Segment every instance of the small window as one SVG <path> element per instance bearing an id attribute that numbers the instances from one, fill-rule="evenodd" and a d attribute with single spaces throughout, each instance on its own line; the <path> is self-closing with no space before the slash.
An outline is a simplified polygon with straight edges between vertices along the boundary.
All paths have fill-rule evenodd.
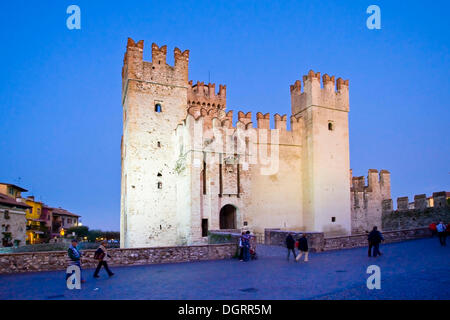
<path id="1" fill-rule="evenodd" d="M 328 125 L 328 130 L 333 131 L 334 130 L 334 126 L 332 122 L 329 122 Z"/>
<path id="2" fill-rule="evenodd" d="M 332 222 L 336 222 L 336 217 L 332 217 L 331 220 Z"/>
<path id="3" fill-rule="evenodd" d="M 246 226 L 248 226 L 248 222 L 246 221 L 244 221 L 243 225 Z"/>
<path id="4" fill-rule="evenodd" d="M 202 219 L 202 237 L 204 237 L 208 236 L 208 219 Z"/>
<path id="5" fill-rule="evenodd" d="M 162 107 L 160 103 L 156 103 L 158 104 L 155 104 L 155 112 L 160 113 L 162 112 Z"/>
<path id="6" fill-rule="evenodd" d="M 162 182 L 158 182 L 157 185 L 158 189 L 162 189 Z"/>

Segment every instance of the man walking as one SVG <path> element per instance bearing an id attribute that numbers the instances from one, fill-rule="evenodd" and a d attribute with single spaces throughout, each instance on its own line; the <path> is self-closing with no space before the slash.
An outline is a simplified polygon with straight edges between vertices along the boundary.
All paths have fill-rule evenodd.
<path id="1" fill-rule="evenodd" d="M 440 222 L 436 227 L 439 239 L 441 246 L 446 246 L 446 225 L 442 222 L 444 221 L 440 221 Z"/>
<path id="2" fill-rule="evenodd" d="M 71 243 L 71 245 L 68 250 L 69 264 L 70 265 L 75 265 L 79 267 L 80 271 L 81 283 L 85 283 L 85 281 L 82 277 L 81 268 L 81 258 L 82 254 L 80 250 L 77 248 L 78 242 L 76 239 L 73 239 Z M 71 275 L 67 274 L 66 279 Z"/>
<path id="3" fill-rule="evenodd" d="M 302 234 L 301 238 L 298 239 L 298 248 L 300 252 L 298 256 L 296 257 L 296 261 L 299 261 L 304 253 L 305 254 L 305 258 L 304 261 L 306 262 L 310 261 L 308 259 L 308 252 L 309 254 L 308 247 L 308 242 L 306 236 L 306 234 Z"/>
<path id="4" fill-rule="evenodd" d="M 294 262 L 296 257 L 295 248 L 295 241 L 291 233 L 290 232 L 286 238 L 285 243 L 288 250 L 287 259 L 289 261 L 291 251 L 292 251 L 294 259 Z"/>
<path id="5" fill-rule="evenodd" d="M 372 231 L 369 233 L 368 237 L 369 247 L 368 256 L 371 257 L 372 255 L 372 246 L 373 248 L 373 256 L 377 258 L 377 255 L 381 255 L 381 253 L 379 250 L 379 246 L 380 244 L 384 239 L 381 233 L 377 230 L 377 226 L 374 226 Z"/>
<path id="6" fill-rule="evenodd" d="M 103 265 L 105 269 L 110 277 L 114 275 L 114 274 L 109 268 L 107 262 L 109 260 L 110 256 L 108 255 L 106 247 L 107 247 L 107 241 L 103 239 L 100 246 L 97 250 L 94 255 L 94 259 L 95 258 L 99 260 L 99 262 L 96 269 L 94 273 L 94 278 L 99 278 L 99 271 Z"/>

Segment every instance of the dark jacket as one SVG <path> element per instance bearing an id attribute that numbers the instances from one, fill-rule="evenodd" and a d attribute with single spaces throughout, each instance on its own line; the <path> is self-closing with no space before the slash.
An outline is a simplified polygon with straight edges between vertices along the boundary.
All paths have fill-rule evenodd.
<path id="1" fill-rule="evenodd" d="M 379 244 L 384 239 L 381 233 L 377 230 L 373 230 L 369 233 L 368 238 L 369 243 L 375 244 Z"/>
<path id="2" fill-rule="evenodd" d="M 80 261 L 81 255 L 80 251 L 76 248 L 72 246 L 70 246 L 68 250 L 68 254 L 69 258 L 73 261 Z"/>
<path id="3" fill-rule="evenodd" d="M 286 239 L 286 247 L 289 249 L 294 249 L 295 247 L 295 241 L 293 237 L 291 236 L 293 235 L 288 235 Z"/>
<path id="4" fill-rule="evenodd" d="M 301 251 L 305 251 L 304 252 L 308 251 L 308 242 L 306 237 L 302 237 L 298 239 L 299 245 L 298 249 Z"/>

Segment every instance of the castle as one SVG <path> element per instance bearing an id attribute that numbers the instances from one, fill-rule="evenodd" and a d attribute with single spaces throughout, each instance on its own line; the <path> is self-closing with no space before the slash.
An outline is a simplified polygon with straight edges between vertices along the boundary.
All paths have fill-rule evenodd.
<path id="1" fill-rule="evenodd" d="M 349 105 L 349 81 L 311 71 L 290 86 L 291 104 L 290 127 L 288 131 L 286 115 L 274 115 L 274 128 L 270 128 L 270 115 L 257 113 L 255 125 L 251 113 L 237 112 L 238 123 L 233 124 L 233 111 L 226 111 L 226 85 L 219 85 L 217 92 L 215 84 L 188 81 L 189 52 L 174 48 L 174 66 L 166 64 L 167 47 L 152 44 L 152 62 L 143 61 L 144 42 L 128 39 L 122 72 L 123 133 L 121 148 L 122 169 L 121 190 L 121 247 L 169 246 L 202 243 L 210 230 L 249 229 L 256 233 L 263 233 L 265 228 L 282 228 L 322 232 L 332 235 L 345 235 L 362 231 L 375 224 L 380 225 L 382 200 L 390 198 L 390 180 L 388 171 L 369 172 L 369 187 L 364 186 L 364 180 L 352 177 L 350 172 L 348 119 Z"/>

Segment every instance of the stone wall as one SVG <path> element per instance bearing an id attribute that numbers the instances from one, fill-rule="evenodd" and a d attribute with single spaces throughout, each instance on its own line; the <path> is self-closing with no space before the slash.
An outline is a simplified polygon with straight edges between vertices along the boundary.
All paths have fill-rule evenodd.
<path id="1" fill-rule="evenodd" d="M 367 234 L 361 234 L 363 235 L 342 236 L 344 237 L 325 238 L 324 244 L 323 251 L 343 249 L 347 249 L 360 247 L 364 247 L 368 245 L 367 238 Z M 385 240 L 383 243 L 389 243 L 422 238 L 431 236 L 431 231 L 427 228 L 419 228 L 417 229 L 409 229 L 383 232 L 383 236 Z"/>
<path id="2" fill-rule="evenodd" d="M 208 235 L 208 243 L 210 244 L 214 244 L 231 243 L 238 244 L 241 233 L 235 232 L 228 232 L 214 231 L 210 231 Z"/>
<path id="3" fill-rule="evenodd" d="M 108 252 L 112 259 L 109 263 L 112 266 L 145 265 L 151 264 L 170 263 L 187 262 L 211 260 L 230 259 L 236 254 L 236 244 L 228 244 L 203 245 L 170 247 L 138 248 L 130 249 L 110 249 Z M 4 254 L 0 254 L 0 274 L 9 273 L 36 272 L 40 271 L 63 270 L 68 266 L 67 251 L 57 251 L 55 252 L 44 252 L 26 253 Z M 83 268 L 95 268 L 97 264 L 97 260 L 92 259 L 96 250 L 83 250 L 82 265 Z"/>
<path id="4" fill-rule="evenodd" d="M 385 231 L 391 230 L 406 229 L 416 228 L 427 227 L 433 222 L 437 223 L 441 220 L 449 224 L 450 220 L 450 207 L 430 207 L 423 209 L 414 209 L 390 211 L 383 212 L 382 219 L 382 229 Z"/>
<path id="5" fill-rule="evenodd" d="M 325 238 L 323 233 L 317 232 L 305 232 L 311 252 L 317 252 L 330 250 L 345 249 L 367 246 L 367 234 L 344 236 Z M 384 243 L 389 243 L 402 241 L 406 240 L 422 238 L 432 236 L 428 228 L 417 228 L 415 229 L 408 229 L 384 232 L 383 235 L 385 239 Z M 277 229 L 265 229 L 265 244 L 270 245 L 274 245 L 285 246 L 285 239 L 290 232 L 296 240 L 303 232 L 295 231 L 289 231 Z"/>
<path id="6" fill-rule="evenodd" d="M 299 238 L 301 234 L 305 233 L 308 241 L 308 245 L 311 252 L 315 252 L 324 251 L 322 250 L 324 243 L 324 233 L 318 232 L 312 232 L 290 231 L 286 231 L 278 229 L 265 229 L 265 245 L 272 245 L 285 246 L 285 240 L 289 232 L 292 234 L 295 240 Z"/>

